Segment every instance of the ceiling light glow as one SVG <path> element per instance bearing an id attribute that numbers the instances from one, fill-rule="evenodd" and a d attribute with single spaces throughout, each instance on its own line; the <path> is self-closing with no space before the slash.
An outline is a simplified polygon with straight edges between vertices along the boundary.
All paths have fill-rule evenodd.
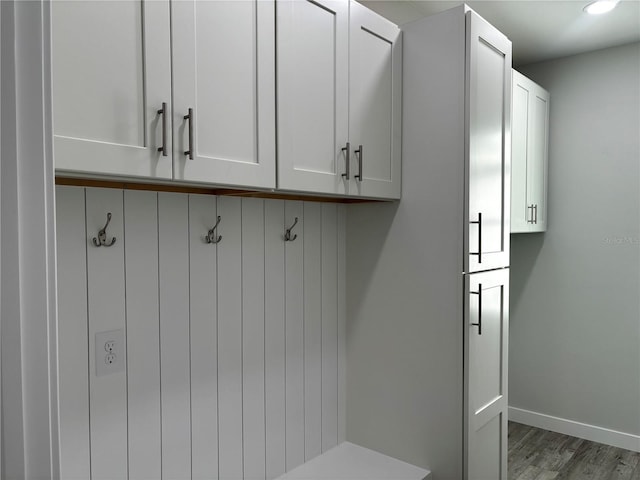
<path id="1" fill-rule="evenodd" d="M 614 9 L 620 0 L 598 0 L 591 3 L 584 7 L 584 11 L 590 14 L 596 15 L 606 13 Z"/>

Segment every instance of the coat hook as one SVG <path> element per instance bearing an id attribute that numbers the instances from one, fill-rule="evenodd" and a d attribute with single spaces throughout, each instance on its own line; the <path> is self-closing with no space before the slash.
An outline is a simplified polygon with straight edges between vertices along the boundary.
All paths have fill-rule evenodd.
<path id="1" fill-rule="evenodd" d="M 287 241 L 294 241 L 297 237 L 297 233 L 292 236 L 291 235 L 291 231 L 295 226 L 298 222 L 298 217 L 295 217 L 295 219 L 293 225 L 287 229 L 284 236 L 284 240 Z"/>
<path id="2" fill-rule="evenodd" d="M 215 244 L 219 243 L 222 237 L 221 235 L 215 236 L 216 230 L 221 220 L 221 216 L 217 216 L 217 220 L 213 228 L 211 228 L 205 238 L 206 242 L 209 244 Z"/>
<path id="3" fill-rule="evenodd" d="M 103 246 L 108 247 L 112 246 L 116 241 L 115 237 L 112 238 L 110 242 L 107 242 L 106 237 L 106 230 L 111 220 L 112 215 L 109 211 L 107 214 L 107 219 L 106 223 L 102 229 L 98 233 L 98 238 L 94 237 L 93 240 L 94 245 L 97 247 Z"/>

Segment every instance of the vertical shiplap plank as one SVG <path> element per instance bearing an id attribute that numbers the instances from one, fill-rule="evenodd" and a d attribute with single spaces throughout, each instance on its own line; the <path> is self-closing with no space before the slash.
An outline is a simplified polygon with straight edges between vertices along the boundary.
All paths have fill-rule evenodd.
<path id="1" fill-rule="evenodd" d="M 304 389 L 305 405 L 305 462 L 321 454 L 321 444 L 322 422 L 321 418 L 322 380 L 322 314 L 321 229 L 321 203 L 304 202 L 304 336 L 304 345 L 305 385 Z"/>
<path id="2" fill-rule="evenodd" d="M 264 319 L 265 278 L 264 199 L 244 198 L 242 202 L 242 318 L 243 336 L 242 334 L 243 398 L 242 408 L 243 414 L 243 441 L 244 479 L 265 479 L 265 363 L 265 328 Z"/>
<path id="3" fill-rule="evenodd" d="M 346 225 L 347 207 L 344 205 L 337 205 L 337 236 L 338 240 L 337 249 L 337 292 L 338 309 L 337 313 L 338 317 L 338 444 L 346 440 L 346 334 L 347 330 L 346 323 L 346 295 L 345 291 L 346 283 Z"/>
<path id="4" fill-rule="evenodd" d="M 338 253 L 337 204 L 322 204 L 322 264 L 321 268 L 322 276 L 322 405 L 322 448 L 323 452 L 337 445 L 338 405 L 338 295 L 337 287 L 338 283 Z"/>
<path id="5" fill-rule="evenodd" d="M 294 224 L 294 219 L 298 217 L 298 222 L 291 234 L 297 234 L 296 240 L 285 242 L 285 313 L 286 385 L 286 467 L 287 471 L 305 462 L 305 442 L 304 367 L 304 271 L 303 263 L 304 257 L 304 230 L 303 203 L 296 201 L 285 201 L 285 226 L 289 227 Z"/>
<path id="6" fill-rule="evenodd" d="M 181 480 L 191 478 L 190 358 L 189 295 L 189 261 L 188 196 L 184 194 L 158 193 L 158 229 L 160 296 L 161 395 L 162 421 L 162 479 L 167 480 Z"/>
<path id="7" fill-rule="evenodd" d="M 189 200 L 190 285 L 191 353 L 192 455 L 192 478 L 196 480 L 205 479 L 209 480 L 218 479 L 218 430 L 217 403 L 218 399 L 217 376 L 217 244 L 207 243 L 205 239 L 208 232 L 215 225 L 217 216 L 216 197 L 205 195 L 190 195 Z M 217 227 L 222 232 L 226 226 L 224 222 Z M 226 234 L 222 241 L 227 241 Z"/>
<path id="8" fill-rule="evenodd" d="M 265 398 L 266 436 L 266 479 L 271 480 L 285 473 L 286 469 L 285 462 L 285 301 L 285 281 L 284 200 L 265 200 L 264 240 L 265 256 Z"/>
<path id="9" fill-rule="evenodd" d="M 87 255 L 87 276 L 89 332 L 91 463 L 91 478 L 95 480 L 101 479 L 118 480 L 128 478 L 127 388 L 126 372 L 118 372 L 96 377 L 96 355 L 102 358 L 102 352 L 96 353 L 95 333 L 126 328 L 125 321 L 125 293 L 123 219 L 123 191 L 114 189 L 101 189 L 87 188 L 86 193 Z M 109 247 L 95 247 L 91 240 L 105 224 L 109 211 L 112 215 L 107 231 L 107 239 L 116 236 L 116 243 Z M 126 357 L 122 361 L 126 366 Z M 126 344 L 122 351 L 126 351 Z"/>
<path id="10" fill-rule="evenodd" d="M 237 480 L 243 478 L 243 438 L 242 415 L 243 395 L 242 368 L 242 234 L 241 199 L 230 197 L 218 197 L 218 213 L 221 217 L 220 232 L 223 238 L 218 245 L 218 390 L 219 432 L 219 475 L 222 480 Z"/>
<path id="11" fill-rule="evenodd" d="M 129 479 L 134 480 L 161 478 L 160 361 L 160 338 L 158 282 L 158 250 L 157 193 L 129 190 L 124 192 L 125 265 L 126 285 L 128 412 L 129 466 Z"/>
<path id="12" fill-rule="evenodd" d="M 90 479 L 89 404 L 89 384 L 86 264 L 87 236 L 85 226 L 85 188 L 58 186 L 56 190 L 57 280 L 58 310 L 58 344 L 59 362 L 58 366 L 60 454 L 60 478 L 79 479 Z"/>

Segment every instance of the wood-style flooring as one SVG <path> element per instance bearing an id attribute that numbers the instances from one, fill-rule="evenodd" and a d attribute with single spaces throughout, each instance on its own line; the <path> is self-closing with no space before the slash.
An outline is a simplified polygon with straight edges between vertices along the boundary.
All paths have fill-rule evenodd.
<path id="1" fill-rule="evenodd" d="M 640 480 L 640 453 L 634 452 L 520 424 L 509 421 L 508 438 L 508 480 Z"/>

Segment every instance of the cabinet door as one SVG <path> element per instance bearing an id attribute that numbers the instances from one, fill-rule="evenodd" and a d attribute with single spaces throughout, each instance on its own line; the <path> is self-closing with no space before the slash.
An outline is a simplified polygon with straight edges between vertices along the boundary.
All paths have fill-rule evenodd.
<path id="1" fill-rule="evenodd" d="M 512 81 L 513 94 L 512 101 L 512 134 L 511 233 L 517 233 L 546 231 L 546 213 L 548 146 L 549 93 L 525 76 L 514 70 Z"/>
<path id="2" fill-rule="evenodd" d="M 527 162 L 527 204 L 533 205 L 533 215 L 531 227 L 531 231 L 538 232 L 546 231 L 547 225 L 547 197 L 548 153 L 549 111 L 549 93 L 532 81 L 532 86 L 530 98 L 529 117 L 529 125 L 528 158 L 531 160 Z"/>
<path id="3" fill-rule="evenodd" d="M 510 202 L 511 108 L 511 42 L 502 34 L 472 11 L 466 13 L 467 31 L 467 91 L 466 100 L 467 128 L 466 163 L 467 199 L 465 247 L 465 271 L 470 273 L 509 265 Z"/>
<path id="4" fill-rule="evenodd" d="M 348 0 L 283 0 L 277 2 L 277 58 L 278 94 L 278 187 L 287 190 L 344 194 L 348 192 L 348 181 L 346 177 L 346 145 L 348 137 Z"/>
<path id="5" fill-rule="evenodd" d="M 349 193 L 370 197 L 400 198 L 401 188 L 401 80 L 402 63 L 401 32 L 397 26 L 356 2 L 350 2 L 350 101 L 349 135 L 351 146 L 351 161 L 350 176 L 353 183 Z"/>
<path id="6" fill-rule="evenodd" d="M 525 77 L 514 70 L 512 74 L 512 151 L 511 174 L 511 232 L 516 233 L 530 231 L 530 226 L 533 219 L 533 211 L 532 206 L 528 201 L 527 189 L 528 163 L 528 130 L 530 89 Z"/>
<path id="7" fill-rule="evenodd" d="M 502 269 L 494 271 L 465 275 L 466 300 L 465 305 L 465 382 L 467 394 L 465 401 L 465 430 L 466 448 L 465 463 L 465 480 L 507 480 L 507 420 L 508 413 L 507 390 L 508 341 L 509 269 Z"/>
<path id="8" fill-rule="evenodd" d="M 171 96 L 169 6 L 169 1 L 114 1 L 97 0 L 88 2 L 68 1 L 52 1 L 52 64 L 54 145 L 56 168 L 59 172 L 75 172 L 98 174 L 171 178 L 171 132 L 170 109 Z M 163 128 L 166 133 L 164 153 L 157 149 L 163 146 Z M 165 103 L 165 114 L 157 113 Z"/>
<path id="9" fill-rule="evenodd" d="M 172 1 L 172 13 L 174 120 L 174 179 L 179 180 L 257 187 L 275 188 L 275 61 L 274 2 L 270 0 L 233 1 L 208 1 Z"/>

